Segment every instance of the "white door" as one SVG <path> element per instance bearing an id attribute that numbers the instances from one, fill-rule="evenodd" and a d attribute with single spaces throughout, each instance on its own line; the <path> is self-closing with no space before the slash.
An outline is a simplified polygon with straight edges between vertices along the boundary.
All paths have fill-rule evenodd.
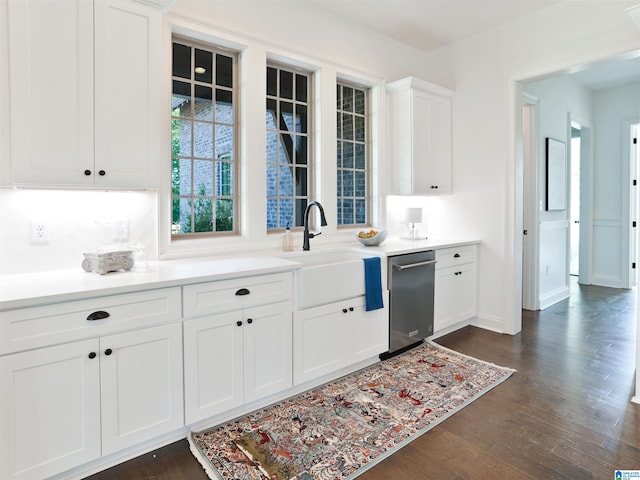
<path id="1" fill-rule="evenodd" d="M 630 193 L 630 221 L 632 225 L 631 231 L 630 248 L 630 262 L 632 265 L 630 272 L 630 277 L 629 286 L 632 287 L 636 286 L 638 281 L 638 228 L 640 228 L 638 224 L 638 204 L 639 200 L 638 189 L 638 177 L 640 158 L 640 148 L 638 145 L 638 139 L 640 135 L 640 124 L 635 124 L 631 126 L 630 152 L 630 168 L 632 183 Z"/>
<path id="2" fill-rule="evenodd" d="M 580 196 L 581 174 L 581 147 L 580 126 L 573 121 L 571 126 L 570 167 L 570 263 L 570 275 L 579 276 L 580 228 Z"/>
<path id="3" fill-rule="evenodd" d="M 187 424 L 218 414 L 242 404 L 243 400 L 243 319 L 241 310 L 222 314 L 208 316 L 185 321 L 183 326 L 184 332 L 185 410 L 185 420 Z"/>
<path id="4" fill-rule="evenodd" d="M 245 310 L 243 314 L 244 372 L 244 401 L 249 402 L 286 389 L 292 387 L 292 319 L 291 306 L 289 302 L 284 302 Z"/>
<path id="5" fill-rule="evenodd" d="M 94 339 L 0 357 L 0 469 L 0 479 L 23 479 L 46 478 L 100 457 L 100 400 L 98 340 Z"/>
<path id="6" fill-rule="evenodd" d="M 181 325 L 177 323 L 165 325 L 100 338 L 100 355 L 101 377 L 103 456 L 179 428 L 183 426 L 182 361 L 182 346 Z"/>

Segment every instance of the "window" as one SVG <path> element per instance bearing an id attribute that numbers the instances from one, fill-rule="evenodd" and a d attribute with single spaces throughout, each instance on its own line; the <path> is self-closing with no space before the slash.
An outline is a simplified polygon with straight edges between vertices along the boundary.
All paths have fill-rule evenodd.
<path id="1" fill-rule="evenodd" d="M 309 196 L 308 180 L 309 176 L 309 139 L 308 135 L 309 115 L 309 74 L 291 71 L 275 66 L 268 66 L 266 74 L 267 91 L 266 106 L 266 151 L 267 203 L 267 229 L 276 229 L 303 225 L 303 217 Z"/>
<path id="2" fill-rule="evenodd" d="M 238 223 L 237 216 L 238 208 L 236 190 L 237 165 L 235 100 L 236 92 L 234 86 L 236 59 L 234 54 L 174 38 L 172 64 L 172 115 L 171 119 L 172 135 L 172 233 L 174 238 L 236 232 Z"/>
<path id="3" fill-rule="evenodd" d="M 367 142 L 368 138 L 367 91 L 347 84 L 337 83 L 337 90 L 337 225 L 362 225 L 368 223 L 369 156 Z"/>

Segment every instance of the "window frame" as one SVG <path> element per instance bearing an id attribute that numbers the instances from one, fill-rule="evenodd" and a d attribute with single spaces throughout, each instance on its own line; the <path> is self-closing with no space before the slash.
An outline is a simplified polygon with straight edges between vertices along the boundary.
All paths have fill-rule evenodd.
<path id="1" fill-rule="evenodd" d="M 231 184 L 232 195 L 219 195 L 215 192 L 218 186 L 216 179 L 216 161 L 221 160 L 227 160 L 222 157 L 217 158 L 215 154 L 215 148 L 211 159 L 213 171 L 213 190 L 211 194 L 204 196 L 198 195 L 193 184 L 190 195 L 174 195 L 173 188 L 173 163 L 175 158 L 186 158 L 194 162 L 198 160 L 193 150 L 190 156 L 175 156 L 171 150 L 170 155 L 169 218 L 168 217 L 170 239 L 172 243 L 190 240 L 236 236 L 240 234 L 241 216 L 242 207 L 241 202 L 242 196 L 239 190 L 241 170 L 240 129 L 239 105 L 240 99 L 239 83 L 240 65 L 239 59 L 240 53 L 236 50 L 225 47 L 212 41 L 202 41 L 172 32 L 170 43 L 172 53 L 174 43 L 185 45 L 193 49 L 201 49 L 212 53 L 214 66 L 217 54 L 232 58 L 232 77 L 231 87 L 218 86 L 214 78 L 209 86 L 212 90 L 213 117 L 210 122 L 214 131 L 218 125 L 230 127 L 233 133 L 232 147 L 233 155 L 233 160 L 225 163 L 232 166 L 233 180 Z M 211 200 L 213 213 L 216 200 L 231 198 L 233 206 L 231 212 L 234 227 L 230 230 L 216 231 L 216 216 L 212 218 L 213 230 L 204 232 L 174 233 L 173 222 L 174 199 L 188 198 L 193 202 L 203 198 Z M 232 93 L 232 123 L 219 122 L 215 117 L 215 92 L 219 87 Z M 172 86 L 175 79 L 190 84 L 193 89 L 198 85 L 208 85 L 195 81 L 193 71 L 189 79 L 173 76 L 174 58 L 171 52 L 169 78 Z M 173 106 L 170 115 L 171 125 L 176 118 L 188 118 L 173 116 Z M 196 121 L 193 112 L 189 118 L 192 123 Z M 173 85 L 171 88 L 171 96 L 174 96 Z"/>

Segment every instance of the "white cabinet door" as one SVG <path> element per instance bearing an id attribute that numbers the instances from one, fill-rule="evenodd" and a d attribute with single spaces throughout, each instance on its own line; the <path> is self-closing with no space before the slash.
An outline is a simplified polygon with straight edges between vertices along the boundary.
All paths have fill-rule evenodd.
<path id="1" fill-rule="evenodd" d="M 92 339 L 69 344 L 9 355 L 0 359 L 0 478 L 29 479 L 48 477 L 99 457 L 101 453 L 100 446 L 100 400 L 98 340 Z"/>
<path id="2" fill-rule="evenodd" d="M 184 324 L 185 420 L 187 424 L 218 414 L 242 404 L 243 400 L 243 388 L 244 362 L 243 355 L 243 318 L 241 310 L 224 314 L 214 315 L 188 320 Z"/>
<path id="3" fill-rule="evenodd" d="M 434 309 L 434 331 L 438 331 L 462 321 L 473 317 L 476 313 L 476 295 L 477 297 L 476 263 L 468 263 L 439 269 L 436 269 L 435 276 Z"/>
<path id="4" fill-rule="evenodd" d="M 353 312 L 350 312 L 351 341 L 348 356 L 348 363 L 354 363 L 362 361 L 388 351 L 389 347 L 389 327 L 388 304 L 388 292 L 385 292 L 384 299 L 384 305 L 388 307 L 367 312 L 363 304 L 355 307 Z"/>
<path id="5" fill-rule="evenodd" d="M 349 300 L 307 309 L 294 311 L 294 355 L 294 384 L 300 384 L 368 359 L 375 357 L 381 353 L 388 351 L 389 333 L 388 300 L 388 291 L 384 291 L 384 308 L 366 312 L 364 297 L 357 297 Z"/>
<path id="6" fill-rule="evenodd" d="M 451 165 L 451 103 L 449 99 L 415 89 L 412 91 L 413 139 L 413 159 L 412 194 L 442 194 L 451 193 L 452 170 Z"/>
<path id="7" fill-rule="evenodd" d="M 70 0 L 63 1 L 13 0 L 8 3 L 9 29 L 11 148 L 11 183 L 18 185 L 158 187 L 156 161 L 162 156 L 158 139 L 162 136 L 163 118 L 160 99 L 161 54 L 161 10 L 129 0 Z"/>
<path id="8" fill-rule="evenodd" d="M 157 148 L 162 144 L 158 140 L 163 134 L 165 113 L 160 102 L 161 53 L 161 11 L 130 0 L 95 0 L 95 155 L 96 185 L 108 185 L 142 187 L 157 187 L 156 173 L 160 170 L 157 163 L 162 157 L 162 151 Z"/>
<path id="9" fill-rule="evenodd" d="M 392 170 L 392 191 L 398 194 L 444 194 L 451 193 L 452 187 L 452 113 L 451 99 L 453 92 L 447 89 L 412 77 L 388 84 L 389 100 L 389 124 Z"/>
<path id="10" fill-rule="evenodd" d="M 243 315 L 244 319 L 243 333 L 244 351 L 244 401 L 249 402 L 286 389 L 292 387 L 292 318 L 290 302 L 276 304 L 245 310 Z"/>
<path id="11" fill-rule="evenodd" d="M 182 344 L 181 325 L 177 323 L 170 324 L 100 338 L 100 352 L 102 412 L 102 454 L 106 455 L 179 428 L 183 426 L 182 375 Z"/>
<path id="12" fill-rule="evenodd" d="M 53 1 L 31 0 L 8 1 L 9 38 L 11 145 L 11 181 L 15 184 L 93 185 L 93 92 L 94 80 L 93 57 L 93 2 L 84 0 Z"/>
<path id="13" fill-rule="evenodd" d="M 187 424 L 216 415 L 243 404 L 289 388 L 292 384 L 292 345 L 291 306 L 290 301 L 271 305 L 193 319 L 184 322 L 185 415 Z"/>
<path id="14" fill-rule="evenodd" d="M 342 312 L 342 306 L 337 303 L 303 310 L 294 311 L 293 342 L 294 384 L 300 384 L 340 369 L 345 365 L 347 357 L 347 325 L 346 312 Z"/>

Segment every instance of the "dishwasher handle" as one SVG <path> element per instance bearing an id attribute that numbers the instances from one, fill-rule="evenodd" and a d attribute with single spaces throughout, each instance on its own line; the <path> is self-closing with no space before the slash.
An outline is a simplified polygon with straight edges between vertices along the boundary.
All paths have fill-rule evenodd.
<path id="1" fill-rule="evenodd" d="M 400 265 L 394 265 L 394 268 L 399 271 L 400 271 L 411 268 L 417 267 L 434 264 L 437 263 L 437 260 L 427 260 L 429 261 L 418 262 L 410 264 Z"/>

